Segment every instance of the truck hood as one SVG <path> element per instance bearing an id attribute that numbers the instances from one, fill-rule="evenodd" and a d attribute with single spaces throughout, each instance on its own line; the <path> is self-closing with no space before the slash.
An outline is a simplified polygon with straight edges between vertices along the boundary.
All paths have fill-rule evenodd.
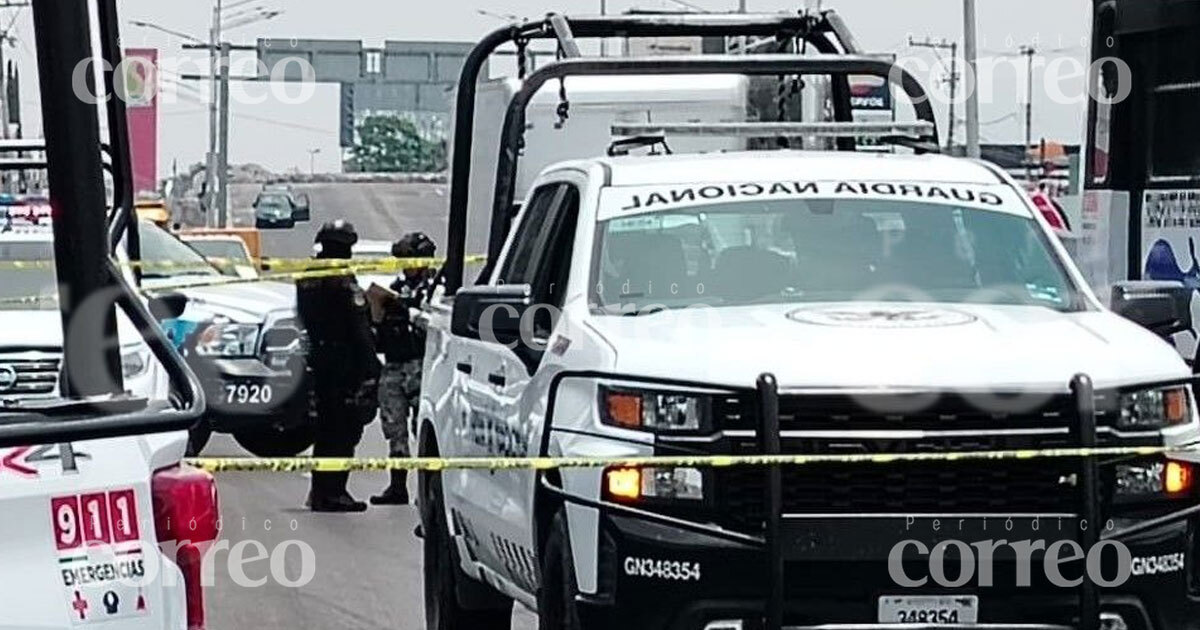
<path id="1" fill-rule="evenodd" d="M 0 321 L 4 322 L 0 330 L 0 350 L 15 347 L 32 347 L 50 350 L 60 349 L 62 345 L 61 319 L 58 310 L 41 310 L 9 311 L 0 311 Z"/>
<path id="2" fill-rule="evenodd" d="M 60 314 L 57 310 L 41 310 L 9 311 L 0 311 L 0 352 L 17 348 L 35 348 L 50 351 L 61 350 L 63 337 Z M 136 329 L 124 314 L 119 312 L 117 319 L 119 337 L 123 345 L 135 343 L 141 338 Z"/>
<path id="3" fill-rule="evenodd" d="M 826 303 L 735 307 L 666 311 L 638 317 L 600 316 L 589 319 L 589 324 L 616 352 L 615 372 L 751 388 L 761 373 L 773 372 L 782 387 L 990 390 L 1063 390 L 1076 374 L 1087 373 L 1100 388 L 1188 377 L 1191 372 L 1169 344 L 1129 321 L 1105 311 L 1067 313 L 1036 306 L 956 305 L 904 303 Z"/>
<path id="4" fill-rule="evenodd" d="M 192 288 L 182 288 L 178 290 L 189 298 L 189 308 L 194 307 L 224 316 L 235 322 L 248 323 L 262 323 L 269 313 L 295 309 L 296 301 L 296 294 L 294 285 L 276 282 L 265 281 L 250 283 L 233 283 L 225 285 L 211 285 Z M 152 285 L 148 285 L 148 289 L 153 289 Z"/>

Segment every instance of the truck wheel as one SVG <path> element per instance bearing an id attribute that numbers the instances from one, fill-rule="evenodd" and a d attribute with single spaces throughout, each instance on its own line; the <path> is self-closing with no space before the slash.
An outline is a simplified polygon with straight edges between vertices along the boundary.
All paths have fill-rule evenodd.
<path id="1" fill-rule="evenodd" d="M 205 419 L 203 420 L 188 431 L 188 440 L 185 453 L 189 457 L 198 457 L 207 444 L 212 434 L 212 428 Z"/>
<path id="2" fill-rule="evenodd" d="M 541 587 L 538 598 L 539 629 L 544 630 L 581 630 L 585 627 L 581 620 L 575 598 L 578 592 L 573 561 L 569 544 L 565 512 L 560 510 L 553 519 L 541 560 Z"/>
<path id="3" fill-rule="evenodd" d="M 235 440 L 244 448 L 259 457 L 292 457 L 296 456 L 313 445 L 315 438 L 315 428 L 310 426 L 302 426 L 294 427 L 283 430 L 269 426 L 260 428 L 237 431 L 233 433 Z"/>
<path id="4" fill-rule="evenodd" d="M 427 630 L 510 630 L 512 620 L 512 602 L 508 599 L 506 607 L 471 610 L 463 607 L 459 599 L 460 581 L 471 579 L 461 573 L 454 541 L 450 539 L 442 499 L 440 474 L 423 473 L 427 476 L 424 484 L 425 494 L 422 498 L 425 507 L 422 511 L 424 604 Z"/>

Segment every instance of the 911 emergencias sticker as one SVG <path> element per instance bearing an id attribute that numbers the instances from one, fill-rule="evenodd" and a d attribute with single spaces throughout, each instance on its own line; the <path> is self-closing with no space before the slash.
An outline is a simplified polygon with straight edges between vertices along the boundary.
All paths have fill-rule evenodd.
<path id="1" fill-rule="evenodd" d="M 150 613 L 145 591 L 149 559 L 141 539 L 136 497 L 134 489 L 120 489 L 51 498 L 50 506 L 54 542 L 57 552 L 57 570 L 72 623 L 78 625 L 145 616 Z"/>

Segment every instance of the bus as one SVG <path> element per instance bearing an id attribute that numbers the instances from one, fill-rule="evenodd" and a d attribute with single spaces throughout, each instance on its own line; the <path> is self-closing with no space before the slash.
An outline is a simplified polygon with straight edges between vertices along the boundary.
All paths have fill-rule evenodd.
<path id="1" fill-rule="evenodd" d="M 1197 242 L 1200 238 L 1200 0 L 1095 0 L 1092 35 L 1092 69 L 1086 141 L 1088 150 L 1077 259 L 1092 285 L 1102 292 L 1116 284 L 1133 281 L 1156 290 L 1171 291 L 1177 298 L 1180 324 L 1171 339 L 1185 359 L 1197 366 L 1197 340 L 1200 336 L 1200 262 L 1197 257 Z"/>

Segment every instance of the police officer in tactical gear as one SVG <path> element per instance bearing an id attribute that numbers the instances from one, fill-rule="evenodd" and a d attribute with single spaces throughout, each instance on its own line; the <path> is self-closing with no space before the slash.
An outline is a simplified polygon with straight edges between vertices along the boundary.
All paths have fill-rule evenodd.
<path id="1" fill-rule="evenodd" d="M 411 321 L 411 310 L 420 308 L 431 292 L 436 271 L 430 266 L 403 270 L 389 288 L 399 297 L 385 304 L 382 320 L 377 327 L 377 336 L 385 361 L 379 384 L 379 399 L 382 431 L 389 444 L 389 457 L 406 458 L 410 456 L 409 440 L 410 424 L 418 409 L 425 344 L 425 332 Z M 422 232 L 409 233 L 393 244 L 392 255 L 399 259 L 431 258 L 436 255 L 436 244 Z M 373 505 L 403 505 L 409 502 L 405 471 L 393 469 L 388 487 L 381 494 L 370 498 Z"/>
<path id="2" fill-rule="evenodd" d="M 314 457 L 353 457 L 365 425 L 372 421 L 377 410 L 377 390 L 380 367 L 371 330 L 369 311 L 365 296 L 353 274 L 347 274 L 300 279 L 297 283 L 298 314 L 306 329 L 310 345 L 309 354 L 317 418 Z M 366 504 L 353 499 L 346 490 L 349 472 L 314 473 L 309 500 L 310 509 L 319 512 L 360 512 L 366 510 Z M 315 237 L 319 250 L 315 258 L 326 260 L 350 260 L 352 246 L 359 240 L 352 224 L 339 220 L 324 224 Z"/>

